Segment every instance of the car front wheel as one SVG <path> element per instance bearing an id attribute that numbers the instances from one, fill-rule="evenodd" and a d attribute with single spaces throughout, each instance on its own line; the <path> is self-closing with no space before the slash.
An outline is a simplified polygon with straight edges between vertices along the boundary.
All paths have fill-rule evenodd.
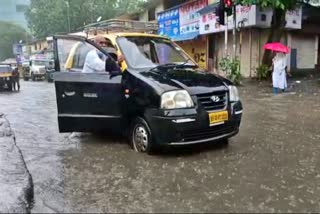
<path id="1" fill-rule="evenodd" d="M 34 74 L 32 72 L 31 77 L 32 81 L 35 81 L 36 79 Z"/>
<path id="2" fill-rule="evenodd" d="M 221 139 L 221 144 L 226 147 L 230 146 L 229 145 L 229 139 L 223 139 L 222 141 Z"/>
<path id="3" fill-rule="evenodd" d="M 147 123 L 144 119 L 140 118 L 137 118 L 133 123 L 132 127 L 130 131 L 130 143 L 133 149 L 137 152 L 139 152 L 151 154 L 154 150 L 154 146 L 152 143 L 152 138 L 151 131 Z"/>

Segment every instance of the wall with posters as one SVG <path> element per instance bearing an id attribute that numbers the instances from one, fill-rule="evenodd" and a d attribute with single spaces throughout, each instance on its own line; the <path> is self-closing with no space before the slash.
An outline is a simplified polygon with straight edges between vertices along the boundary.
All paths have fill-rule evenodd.
<path id="1" fill-rule="evenodd" d="M 273 14 L 271 9 L 261 9 L 255 5 L 249 6 L 240 6 L 239 4 L 236 8 L 236 20 L 237 26 L 242 28 L 247 27 L 252 27 L 252 26 L 264 28 L 269 28 L 271 25 L 272 14 Z M 199 24 L 200 34 L 203 35 L 203 34 L 216 33 L 224 31 L 226 26 L 220 25 L 217 21 L 218 17 L 216 16 L 214 12 L 210 12 L 201 16 L 199 20 Z M 286 27 L 288 29 L 301 29 L 302 17 L 302 10 L 300 6 L 294 10 L 287 12 L 286 17 L 287 22 Z M 228 29 L 232 29 L 234 27 L 233 18 L 231 15 L 228 19 Z"/>
<path id="2" fill-rule="evenodd" d="M 237 27 L 246 27 L 255 26 L 256 24 L 256 14 L 257 8 L 255 5 L 251 6 L 242 6 L 238 5 L 236 8 L 236 19 Z M 200 34 L 203 34 L 216 33 L 224 31 L 226 27 L 225 25 L 220 25 L 217 21 L 218 18 L 214 12 L 209 12 L 211 13 L 204 14 L 201 16 L 199 21 L 200 25 Z M 228 29 L 232 29 L 234 27 L 233 16 L 229 16 L 231 17 L 228 17 Z"/>
<path id="3" fill-rule="evenodd" d="M 180 22 L 180 31 L 181 35 L 186 34 L 198 33 L 199 31 L 199 22 L 200 14 L 197 12 L 202 9 L 208 5 L 208 0 L 198 0 L 196 1 L 192 1 L 181 6 L 180 6 L 179 10 Z"/>
<path id="4" fill-rule="evenodd" d="M 290 11 L 289 10 L 286 14 L 286 22 L 287 20 L 286 28 L 291 29 L 301 29 L 302 27 L 302 7 L 299 7 L 294 10 Z"/>
<path id="5" fill-rule="evenodd" d="M 302 7 L 300 6 L 293 10 L 289 11 L 287 11 L 286 15 L 286 19 L 287 23 L 285 27 L 288 29 L 301 29 L 302 27 Z M 257 12 L 256 18 L 257 22 L 257 26 L 260 27 L 265 28 L 269 28 L 271 25 L 272 17 L 273 13 L 272 9 L 268 8 L 264 9 L 258 9 Z"/>
<path id="6" fill-rule="evenodd" d="M 207 67 L 207 38 L 196 38 L 199 34 L 199 22 L 200 14 L 197 12 L 202 9 L 208 5 L 208 0 L 194 0 L 181 5 L 162 12 L 157 14 L 157 19 L 159 26 L 158 34 L 165 35 L 174 40 L 175 41 L 180 41 L 179 44 L 199 65 L 201 68 L 206 69 Z"/>
<path id="7" fill-rule="evenodd" d="M 178 38 L 180 35 L 180 27 L 179 12 L 179 8 L 174 9 L 168 10 L 158 14 L 157 19 L 159 26 L 158 32 L 160 35 L 164 35 L 169 37 L 174 40 Z"/>
<path id="8" fill-rule="evenodd" d="M 207 69 L 207 54 L 208 42 L 207 37 L 204 36 L 199 39 L 182 42 L 178 42 L 177 44 L 186 51 L 188 55 L 189 55 L 198 63 L 200 68 L 203 69 Z"/>
<path id="9" fill-rule="evenodd" d="M 199 35 L 199 20 L 200 14 L 197 12 L 202 9 L 208 5 L 208 0 L 195 0 L 184 4 L 159 13 L 158 12 L 157 19 L 159 26 L 158 34 L 165 35 L 176 41 L 181 41 L 191 39 Z"/>

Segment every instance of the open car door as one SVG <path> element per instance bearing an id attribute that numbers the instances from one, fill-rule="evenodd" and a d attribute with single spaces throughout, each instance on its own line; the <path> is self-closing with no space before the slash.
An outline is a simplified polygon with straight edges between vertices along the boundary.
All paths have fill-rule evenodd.
<path id="1" fill-rule="evenodd" d="M 59 132 L 92 132 L 111 131 L 116 132 L 121 131 L 122 115 L 122 111 L 124 99 L 124 93 L 122 89 L 122 78 L 121 73 L 114 74 L 119 71 L 110 70 L 107 62 L 105 71 L 88 73 L 84 73 L 83 70 L 87 54 L 91 51 L 95 51 L 106 58 L 109 63 L 114 63 L 112 65 L 118 66 L 105 51 L 90 41 L 82 37 L 72 36 L 54 36 L 55 62 L 55 68 L 57 72 L 54 75 L 58 113 Z"/>

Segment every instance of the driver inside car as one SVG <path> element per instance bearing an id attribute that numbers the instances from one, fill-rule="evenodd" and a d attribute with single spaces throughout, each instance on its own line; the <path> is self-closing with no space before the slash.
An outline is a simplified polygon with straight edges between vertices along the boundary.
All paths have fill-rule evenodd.
<path id="1" fill-rule="evenodd" d="M 121 72 L 120 68 L 115 64 L 113 65 L 112 63 L 107 66 L 106 65 L 106 61 L 108 57 L 106 56 L 98 50 L 92 49 L 94 50 L 89 51 L 86 57 L 84 65 L 83 70 L 82 72 L 86 73 L 99 72 L 103 72 L 107 71 L 112 72 Z M 107 43 L 106 39 L 102 36 L 97 36 L 94 38 L 94 42 L 109 53 L 110 51 L 108 47 L 107 48 Z"/>

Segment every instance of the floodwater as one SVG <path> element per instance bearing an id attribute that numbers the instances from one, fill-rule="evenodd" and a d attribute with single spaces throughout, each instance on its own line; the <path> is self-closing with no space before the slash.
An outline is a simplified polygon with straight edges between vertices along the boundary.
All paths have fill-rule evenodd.
<path id="1" fill-rule="evenodd" d="M 300 84 L 291 84 L 290 93 L 274 96 L 267 84 L 248 83 L 239 89 L 244 107 L 243 122 L 241 126 L 240 134 L 233 138 L 228 147 L 211 144 L 165 149 L 154 156 L 135 153 L 126 143 L 125 139 L 74 133 L 70 134 L 59 134 L 57 124 L 54 85 L 46 82 L 21 82 L 22 91 L 18 93 L 0 93 L 0 111 L 6 114 L 16 135 L 17 144 L 21 150 L 34 183 L 34 203 L 32 212 L 239 212 L 320 212 L 320 84 L 315 80 L 303 80 Z"/>

